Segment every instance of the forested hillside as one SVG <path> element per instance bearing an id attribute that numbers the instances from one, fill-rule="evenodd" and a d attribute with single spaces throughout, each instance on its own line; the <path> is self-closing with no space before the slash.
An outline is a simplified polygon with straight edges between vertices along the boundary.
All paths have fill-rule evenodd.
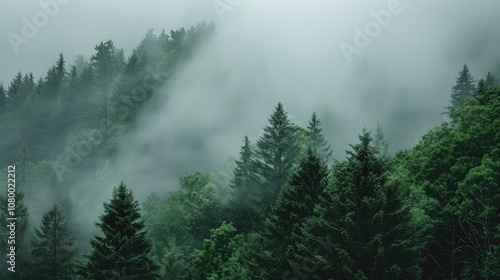
<path id="1" fill-rule="evenodd" d="M 500 279 L 500 87 L 496 73 L 477 73 L 485 77 L 475 81 L 467 65 L 458 70 L 455 84 L 445 94 L 450 96 L 450 105 L 442 110 L 449 120 L 428 131 L 413 148 L 392 154 L 382 125 L 373 128 L 353 127 L 352 134 L 359 136 L 342 158 L 333 159 L 331 140 L 323 134 L 324 122 L 315 111 L 305 127 L 293 122 L 286 108 L 287 99 L 275 104 L 261 135 L 254 142 L 251 135 L 241 135 L 242 143 L 234 161 L 220 163 L 220 169 L 212 171 L 193 171 L 180 177 L 176 189 L 167 193 L 152 193 L 147 189 L 140 189 L 150 195 L 142 202 L 113 168 L 119 151 L 138 122 L 143 109 L 160 94 L 169 94 L 161 90 L 195 53 L 202 50 L 216 33 L 215 24 L 203 22 L 195 26 L 157 34 L 150 30 L 129 57 L 110 40 L 96 44 L 94 54 L 88 60 L 81 57 L 71 64 L 62 52 L 44 78 L 37 79 L 30 73 L 18 73 L 9 85 L 0 85 L 0 162 L 3 175 L 8 173 L 8 166 L 16 166 L 16 275 L 9 272 L 9 228 L 0 228 L 0 279 L 226 279 Z M 93 229 L 79 222 L 86 214 L 77 209 L 87 208 L 90 213 L 103 206 Z M 113 189 L 111 196 L 97 200 L 84 195 L 104 188 Z M 0 217 L 8 219 L 8 198 L 2 190 Z M 8 188 L 4 179 L 1 190 Z"/>

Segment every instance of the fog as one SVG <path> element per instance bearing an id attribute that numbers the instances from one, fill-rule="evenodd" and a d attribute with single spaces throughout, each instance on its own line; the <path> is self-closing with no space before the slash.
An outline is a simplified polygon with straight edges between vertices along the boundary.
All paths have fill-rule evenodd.
<path id="1" fill-rule="evenodd" d="M 149 185 L 153 188 L 165 188 L 163 181 L 173 184 L 179 175 L 192 170 L 207 170 L 220 167 L 229 156 L 236 155 L 245 133 L 255 142 L 278 101 L 282 101 L 294 122 L 306 126 L 312 112 L 316 110 L 323 122 L 326 135 L 332 145 L 336 159 L 343 159 L 349 143 L 355 143 L 357 135 L 363 127 L 374 130 L 378 121 L 382 124 L 389 139 L 391 152 L 412 147 L 425 132 L 445 120 L 441 114 L 447 104 L 451 87 L 459 70 L 467 62 L 476 78 L 498 68 L 499 55 L 495 48 L 499 42 L 498 20 L 494 12 L 500 5 L 492 2 L 481 7 L 468 3 L 450 5 L 401 1 L 399 14 L 393 15 L 390 22 L 361 51 L 346 58 L 340 47 L 341 41 L 354 45 L 355 27 L 363 28 L 374 19 L 371 13 L 386 9 L 389 1 L 374 1 L 370 5 L 340 1 L 277 1 L 266 4 L 262 2 L 243 1 L 234 11 L 225 13 L 225 19 L 217 21 L 218 29 L 216 37 L 195 56 L 157 96 L 165 97 L 154 101 L 155 109 L 145 109 L 138 128 L 120 154 L 119 167 L 131 182 Z"/>
<path id="2" fill-rule="evenodd" d="M 198 170 L 206 172 L 223 167 L 227 160 L 236 156 L 244 136 L 248 135 L 253 143 L 260 135 L 278 101 L 283 103 L 292 121 L 305 127 L 314 110 L 320 116 L 327 139 L 331 142 L 335 159 L 342 160 L 349 145 L 357 141 L 357 135 L 363 128 L 374 129 L 378 122 L 382 124 L 390 143 L 390 152 L 411 148 L 425 132 L 446 120 L 441 113 L 447 105 L 451 86 L 464 63 L 468 64 L 475 79 L 492 70 L 499 74 L 500 16 L 500 1 L 483 1 L 480 6 L 471 1 L 333 1 L 281 0 L 201 1 L 67 1 L 59 6 L 59 11 L 25 43 L 13 48 L 8 33 L 22 34 L 23 17 L 31 19 L 42 7 L 34 1 L 2 1 L 0 5 L 0 33 L 4 35 L 0 41 L 0 81 L 6 88 L 17 71 L 24 73 L 33 72 L 37 78 L 44 76 L 47 69 L 54 64 L 62 51 L 70 64 L 78 54 L 89 58 L 99 42 L 110 39 L 129 56 L 150 27 L 156 32 L 190 26 L 204 20 L 213 20 L 217 26 L 217 34 L 185 63 L 142 110 L 134 130 L 128 137 L 112 164 L 117 180 L 122 177 L 135 191 L 136 197 L 142 200 L 153 191 L 162 193 L 177 188 L 177 178 L 187 172 Z M 388 4 L 395 11 L 372 35 L 361 47 L 356 44 L 357 28 L 364 30 L 375 22 L 374 13 L 388 10 Z M 81 199 L 80 207 L 90 200 L 96 206 L 108 199 L 115 182 L 93 194 L 75 188 L 71 197 Z M 84 182 L 95 173 L 78 170 Z M 82 219 L 89 220 L 87 214 L 97 218 L 98 208 L 95 213 L 81 212 Z M 346 43 L 357 50 L 346 56 Z"/>

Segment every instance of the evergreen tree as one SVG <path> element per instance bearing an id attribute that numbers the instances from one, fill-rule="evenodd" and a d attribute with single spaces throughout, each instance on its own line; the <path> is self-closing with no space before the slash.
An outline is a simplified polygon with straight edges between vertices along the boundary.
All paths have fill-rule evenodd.
<path id="1" fill-rule="evenodd" d="M 20 88 L 20 92 L 22 92 L 26 99 L 27 98 L 33 93 L 35 87 L 35 83 L 33 74 L 31 72 L 30 74 L 26 74 L 23 76 Z"/>
<path id="2" fill-rule="evenodd" d="M 0 117 L 1 117 L 3 113 L 7 102 L 7 98 L 5 90 L 2 84 L 0 84 Z"/>
<path id="3" fill-rule="evenodd" d="M 258 205 L 259 193 L 257 187 L 255 173 L 252 169 L 253 167 L 252 162 L 254 159 L 254 153 L 252 149 L 250 141 L 247 136 L 245 136 L 243 145 L 240 150 L 240 159 L 236 161 L 236 166 L 234 170 L 234 175 L 230 185 L 232 196 L 229 203 L 229 208 L 231 212 L 231 219 L 237 229 L 243 232 L 247 232 L 256 225 L 254 224 L 258 219 Z"/>
<path id="4" fill-rule="evenodd" d="M 386 157 L 389 144 L 388 140 L 385 138 L 385 134 L 383 132 L 383 127 L 378 122 L 374 138 L 373 144 L 377 149 L 382 157 Z"/>
<path id="5" fill-rule="evenodd" d="M 315 210 L 314 216 L 306 220 L 297 239 L 296 250 L 291 257 L 294 275 L 304 278 L 314 272 L 314 279 L 329 279 L 333 274 L 339 279 L 418 279 L 421 273 L 419 253 L 423 246 L 419 234 L 412 231 L 410 227 L 411 219 L 410 209 L 401 200 L 401 191 L 397 183 L 391 183 L 388 179 L 388 167 L 385 160 L 379 157 L 376 148 L 372 146 L 372 139 L 369 133 L 365 131 L 359 136 L 361 143 L 353 146 L 353 151 L 348 152 L 347 161 L 338 164 L 334 167 L 332 183 L 325 190 Z"/>
<path id="6" fill-rule="evenodd" d="M 473 96 L 475 90 L 474 81 L 471 74 L 470 74 L 468 66 L 464 63 L 463 69 L 459 73 L 458 77 L 456 79 L 456 84 L 452 88 L 451 97 L 450 101 L 451 105 L 447 107 L 448 111 L 448 114 L 450 114 L 465 100 Z"/>
<path id="7" fill-rule="evenodd" d="M 324 137 L 322 133 L 321 122 L 317 116 L 316 112 L 314 112 L 309 123 L 307 128 L 308 136 L 308 147 L 318 152 L 327 163 L 331 161 L 333 151 L 332 151 L 331 147 L 328 142 Z"/>
<path id="8" fill-rule="evenodd" d="M 61 81 L 66 73 L 67 73 L 65 67 L 66 64 L 63 53 L 60 53 L 59 56 L 58 60 L 56 64 L 57 73 L 59 78 L 59 81 Z"/>
<path id="9" fill-rule="evenodd" d="M 121 277 L 132 277 L 135 279 L 157 279 L 157 264 L 149 258 L 149 254 L 151 246 L 147 238 L 144 223 L 141 219 L 140 211 L 138 202 L 134 200 L 132 192 L 122 182 L 118 187 L 113 190 L 113 196 L 109 203 L 104 203 L 104 213 L 100 217 L 100 222 L 95 223 L 102 231 L 105 236 L 96 236 L 90 240 L 92 248 L 90 255 L 85 256 L 88 260 L 87 264 L 80 270 L 80 274 L 86 279 L 99 280 L 119 279 Z"/>
<path id="10" fill-rule="evenodd" d="M 486 105 L 489 101 L 491 98 L 491 93 L 494 91 L 488 87 L 493 87 L 497 85 L 497 81 L 495 77 L 489 72 L 486 77 L 486 79 L 481 78 L 478 82 L 477 89 L 475 96 L 481 105 Z"/>
<path id="11" fill-rule="evenodd" d="M 17 108 L 21 107 L 22 104 L 25 99 L 25 97 L 22 90 L 23 77 L 21 73 L 22 72 L 18 72 L 11 82 L 9 86 L 8 85 L 7 93 L 9 108 Z"/>
<path id="12" fill-rule="evenodd" d="M 294 238 L 299 232 L 299 227 L 304 220 L 312 216 L 314 207 L 319 202 L 319 197 L 326 187 L 328 174 L 326 165 L 315 151 L 308 149 L 308 151 L 291 177 L 289 185 L 284 188 L 277 201 L 269 217 L 265 223 L 265 229 L 263 236 L 265 239 L 265 249 L 271 252 L 269 259 L 264 258 L 261 267 L 266 269 L 266 279 L 281 279 L 282 275 L 289 267 L 287 262 L 294 243 Z"/>
<path id="13" fill-rule="evenodd" d="M 35 235 L 31 243 L 32 259 L 31 265 L 33 266 L 31 271 L 32 275 L 32 279 L 48 280 L 65 279 L 72 279 L 76 249 L 73 249 L 73 239 L 71 231 L 63 214 L 55 204 L 48 212 L 43 215 L 40 228 L 35 230 Z"/>
<path id="14" fill-rule="evenodd" d="M 486 87 L 491 86 L 497 86 L 498 84 L 498 82 L 495 76 L 490 72 L 488 72 L 486 76 L 485 83 L 485 85 Z"/>
<path id="15" fill-rule="evenodd" d="M 124 67 L 124 63 L 123 50 L 117 50 L 111 40 L 106 41 L 108 42 L 102 42 L 95 47 L 96 54 L 92 55 L 91 60 L 98 78 L 102 95 L 97 97 L 98 100 L 102 100 L 104 102 L 97 102 L 98 106 L 97 105 L 98 110 L 97 115 L 104 117 L 104 138 L 107 139 L 108 133 L 107 129 L 108 127 L 108 112 L 109 92 L 112 81 Z M 96 119 L 97 123 L 100 124 L 101 119 Z"/>
<path id="16" fill-rule="evenodd" d="M 56 66 L 52 66 L 47 72 L 41 91 L 42 94 L 48 104 L 52 110 L 59 107 L 57 105 L 60 99 L 61 83 L 61 77 L 60 77 Z"/>
<path id="17" fill-rule="evenodd" d="M 300 152 L 300 143 L 296 140 L 295 130 L 288 117 L 281 102 L 275 108 L 275 110 L 269 119 L 270 125 L 264 128 L 264 133 L 257 142 L 257 147 L 256 158 L 253 163 L 255 170 L 259 177 L 259 184 L 261 187 L 261 208 L 265 216 L 270 212 L 271 208 L 283 187 L 287 184 L 288 178 L 292 171 L 295 163 Z"/>

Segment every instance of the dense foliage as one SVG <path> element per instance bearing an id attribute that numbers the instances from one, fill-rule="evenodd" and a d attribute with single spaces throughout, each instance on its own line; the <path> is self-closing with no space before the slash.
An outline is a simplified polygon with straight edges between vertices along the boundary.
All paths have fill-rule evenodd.
<path id="1" fill-rule="evenodd" d="M 427 132 L 413 148 L 390 155 L 381 124 L 374 131 L 360 130 L 358 143 L 353 143 L 344 160 L 332 159 L 332 148 L 323 133 L 322 122 L 315 112 L 305 128 L 291 121 L 283 103 L 276 105 L 261 136 L 253 144 L 246 135 L 234 165 L 210 172 L 193 171 L 179 178 L 179 188 L 167 194 L 151 193 L 142 205 L 135 200 L 130 190 L 113 173 L 112 166 L 117 152 L 136 121 L 142 107 L 191 55 L 214 34 L 215 26 L 204 22 L 194 27 L 155 35 L 151 29 L 129 58 L 110 41 L 98 43 L 90 60 L 79 57 L 69 68 L 62 53 L 44 78 L 36 80 L 32 74 L 18 73 L 7 87 L 0 85 L 0 163 L 4 169 L 9 163 L 18 166 L 16 201 L 17 225 L 16 256 L 18 274 L 7 272 L 8 229 L 0 227 L 1 279 L 329 279 L 500 279 L 500 88 L 494 75 L 490 73 L 476 83 L 465 64 L 451 89 L 450 106 L 446 107 L 450 120 Z M 90 239 L 73 221 L 75 199 L 68 196 L 68 188 L 82 193 L 117 186 L 95 225 L 100 232 Z M 50 209 L 39 220 L 32 220 L 24 196 L 27 192 L 37 197 L 49 191 L 56 206 Z M 80 168 L 97 174 L 86 182 L 80 182 L 75 175 Z M 0 219 L 7 220 L 6 197 L 2 193 Z M 91 209 L 103 201 L 83 201 Z M 75 238 L 88 245 L 75 244 Z"/>

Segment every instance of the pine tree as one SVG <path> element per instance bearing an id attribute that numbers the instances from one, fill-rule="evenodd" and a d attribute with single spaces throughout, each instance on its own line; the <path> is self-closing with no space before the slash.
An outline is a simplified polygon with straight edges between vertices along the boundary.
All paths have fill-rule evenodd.
<path id="1" fill-rule="evenodd" d="M 475 96 L 481 105 L 485 105 L 490 100 L 491 96 L 492 89 L 489 88 L 497 85 L 497 80 L 489 71 L 485 79 L 481 78 L 478 82 L 477 89 Z"/>
<path id="2" fill-rule="evenodd" d="M 470 74 L 468 66 L 465 63 L 461 72 L 460 70 L 458 77 L 456 79 L 456 84 L 452 88 L 451 97 L 450 101 L 451 105 L 447 107 L 448 111 L 448 114 L 452 114 L 457 107 L 465 100 L 473 96 L 475 92 L 474 80 Z"/>
<path id="3" fill-rule="evenodd" d="M 100 89 L 102 89 L 102 96 L 98 97 L 98 100 L 103 100 L 103 102 L 98 102 L 98 106 L 99 110 L 98 115 L 103 116 L 104 120 L 104 140 L 106 141 L 108 134 L 107 127 L 108 129 L 108 118 L 109 116 L 108 111 L 109 93 L 111 84 L 113 80 L 124 67 L 123 50 L 117 50 L 111 40 L 106 41 L 108 42 L 102 42 L 95 47 L 96 54 L 92 55 L 91 60 L 94 64 L 94 68 L 97 74 L 98 80 L 101 84 Z M 101 119 L 97 119 L 98 123 L 100 123 Z"/>
<path id="4" fill-rule="evenodd" d="M 9 86 L 8 85 L 7 93 L 9 108 L 17 108 L 21 106 L 26 97 L 23 93 L 22 88 L 23 77 L 21 73 L 22 72 L 18 72 L 11 82 Z"/>
<path id="5" fill-rule="evenodd" d="M 7 102 L 7 98 L 5 90 L 2 84 L 0 84 L 0 117 L 1 117 L 3 113 Z"/>
<path id="6" fill-rule="evenodd" d="M 236 166 L 234 170 L 234 175 L 230 186 L 232 194 L 232 198 L 230 199 L 229 206 L 231 213 L 231 219 L 237 229 L 243 232 L 247 232 L 255 226 L 255 223 L 258 219 L 258 205 L 259 193 L 257 187 L 255 173 L 252 168 L 253 168 L 252 162 L 254 159 L 254 151 L 252 150 L 251 143 L 247 136 L 245 136 L 243 145 L 240 150 L 240 159 L 236 161 Z"/>
<path id="7" fill-rule="evenodd" d="M 140 211 L 138 202 L 134 200 L 132 192 L 122 182 L 119 186 L 113 190 L 113 196 L 109 203 L 104 203 L 104 213 L 100 217 L 100 222 L 95 223 L 102 231 L 105 236 L 96 236 L 90 240 L 92 249 L 90 255 L 85 256 L 88 260 L 87 264 L 80 270 L 80 274 L 86 279 L 99 280 L 119 279 L 121 277 L 131 277 L 134 279 L 157 279 L 157 264 L 150 259 L 149 254 L 151 246 L 147 238 L 144 223 L 141 219 Z"/>
<path id="8" fill-rule="evenodd" d="M 34 78 L 33 74 L 31 73 L 29 74 L 25 74 L 22 79 L 20 87 L 20 92 L 22 92 L 25 97 L 26 98 L 27 98 L 33 93 L 35 85 Z"/>
<path id="9" fill-rule="evenodd" d="M 383 132 L 383 127 L 378 122 L 374 138 L 373 144 L 377 149 L 382 157 L 386 157 L 389 144 L 388 140 L 385 138 L 385 134 Z"/>
<path id="10" fill-rule="evenodd" d="M 48 279 L 72 279 L 74 266 L 74 258 L 77 250 L 73 248 L 73 240 L 72 233 L 63 214 L 57 205 L 54 205 L 48 212 L 43 215 L 40 228 L 35 230 L 35 235 L 31 243 L 32 251 L 32 278 L 41 280 Z"/>
<path id="11" fill-rule="evenodd" d="M 295 131 L 281 102 L 275 108 L 274 112 L 269 119 L 270 125 L 264 128 L 264 133 L 257 142 L 257 147 L 256 158 L 253 163 L 255 170 L 259 177 L 259 184 L 261 187 L 261 205 L 264 215 L 267 215 L 283 187 L 287 184 L 289 175 L 290 175 L 300 153 L 300 146 L 296 138 Z"/>
<path id="12" fill-rule="evenodd" d="M 353 151 L 348 152 L 347 160 L 334 166 L 332 183 L 325 190 L 315 210 L 314 216 L 307 220 L 302 227 L 295 245 L 297 249 L 291 257 L 294 269 L 287 273 L 304 278 L 314 272 L 315 279 L 329 279 L 333 274 L 340 279 L 418 279 L 421 273 L 419 255 L 422 245 L 418 235 L 410 230 L 411 215 L 410 210 L 401 200 L 399 185 L 388 180 L 388 167 L 385 160 L 379 157 L 376 148 L 372 146 L 372 139 L 369 133 L 365 131 L 359 136 L 361 143 L 353 146 Z"/>
<path id="13" fill-rule="evenodd" d="M 57 73 L 59 78 L 59 81 L 62 80 L 62 79 L 66 73 L 65 64 L 66 64 L 63 53 L 60 53 L 59 56 L 58 60 L 56 64 Z"/>
<path id="14" fill-rule="evenodd" d="M 491 86 L 497 86 L 498 84 L 498 82 L 495 76 L 490 72 L 488 72 L 486 76 L 485 83 L 485 85 L 486 87 Z"/>
<path id="15" fill-rule="evenodd" d="M 324 137 L 322 133 L 322 129 L 321 126 L 322 124 L 320 120 L 317 116 L 316 112 L 314 112 L 309 123 L 307 128 L 308 134 L 308 147 L 318 152 L 327 163 L 331 161 L 333 152 L 328 142 Z"/>
<path id="16" fill-rule="evenodd" d="M 271 252 L 271 258 L 263 260 L 261 267 L 265 267 L 268 279 L 281 279 L 282 275 L 289 267 L 287 260 L 290 254 L 294 242 L 294 238 L 299 232 L 299 225 L 306 219 L 312 216 L 314 207 L 318 203 L 320 195 L 326 187 L 328 174 L 326 165 L 317 153 L 310 148 L 291 177 L 289 185 L 284 188 L 277 201 L 269 217 L 265 223 L 265 229 L 263 236 L 265 239 L 265 249 Z"/>

